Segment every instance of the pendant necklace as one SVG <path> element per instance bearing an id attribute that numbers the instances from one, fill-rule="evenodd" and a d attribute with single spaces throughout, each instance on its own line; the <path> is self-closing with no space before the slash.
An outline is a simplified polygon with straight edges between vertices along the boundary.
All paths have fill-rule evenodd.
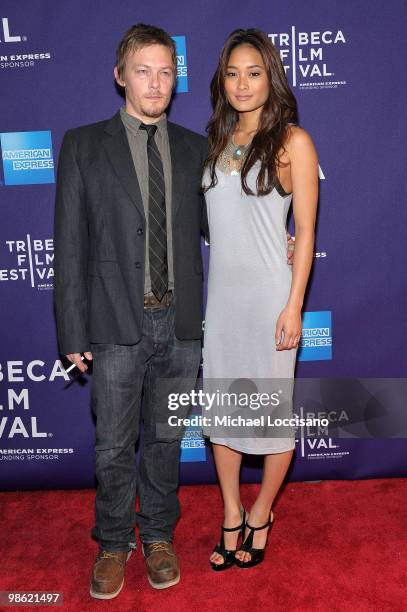
<path id="1" fill-rule="evenodd" d="M 216 165 L 225 173 L 235 175 L 239 174 L 252 142 L 252 139 L 244 145 L 236 145 L 234 141 L 233 135 L 231 135 L 225 148 L 220 154 Z"/>
<path id="2" fill-rule="evenodd" d="M 251 140 L 247 143 L 245 145 L 241 145 L 237 146 L 234 141 L 233 135 L 232 134 L 231 141 L 232 145 L 234 149 L 232 155 L 233 159 L 237 161 L 243 158 L 244 154 L 245 154 L 252 141 Z"/>

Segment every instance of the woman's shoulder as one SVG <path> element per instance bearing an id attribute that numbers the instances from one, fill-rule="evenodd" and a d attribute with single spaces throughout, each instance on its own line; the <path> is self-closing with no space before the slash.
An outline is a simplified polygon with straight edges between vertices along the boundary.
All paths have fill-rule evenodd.
<path id="1" fill-rule="evenodd" d="M 295 143 L 293 144 L 306 142 L 312 140 L 311 136 L 307 130 L 294 123 L 287 123 L 287 141 Z"/>
<path id="2" fill-rule="evenodd" d="M 285 147 L 289 155 L 295 154 L 298 151 L 309 149 L 315 149 L 314 144 L 311 136 L 307 130 L 293 123 L 289 123 L 287 127 L 287 132 L 285 144 Z"/>

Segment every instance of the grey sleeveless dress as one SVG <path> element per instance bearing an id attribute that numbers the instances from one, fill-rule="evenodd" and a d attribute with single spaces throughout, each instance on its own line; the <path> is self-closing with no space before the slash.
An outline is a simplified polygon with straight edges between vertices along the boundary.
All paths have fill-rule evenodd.
<path id="1" fill-rule="evenodd" d="M 210 252 L 207 308 L 206 306 L 203 358 L 203 388 L 215 390 L 214 378 L 222 385 L 222 379 L 251 379 L 258 385 L 258 380 L 281 379 L 293 383 L 297 348 L 277 352 L 275 342 L 275 330 L 278 317 L 288 300 L 292 277 L 292 267 L 287 261 L 286 218 L 292 199 L 292 194 L 286 194 L 277 180 L 270 195 L 260 197 L 247 195 L 242 191 L 240 173 L 226 174 L 217 168 L 218 185 L 206 192 L 206 199 L 210 236 Z M 285 432 L 282 438 L 270 432 L 270 437 L 252 435 L 245 437 L 220 436 L 204 427 L 203 431 L 212 441 L 248 454 L 266 454 L 283 452 L 295 448 L 294 429 L 290 436 Z M 248 178 L 248 183 L 254 193 L 260 162 L 251 169 Z M 288 385 L 289 408 L 292 412 L 292 386 Z M 209 177 L 206 172 L 203 183 L 208 185 Z M 247 413 L 253 413 L 251 409 L 247 407 Z"/>

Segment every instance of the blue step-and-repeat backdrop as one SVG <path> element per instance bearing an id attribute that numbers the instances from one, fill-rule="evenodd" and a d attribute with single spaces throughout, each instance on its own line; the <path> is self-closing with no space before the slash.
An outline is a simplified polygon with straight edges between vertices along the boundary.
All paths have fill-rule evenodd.
<path id="1" fill-rule="evenodd" d="M 4 490 L 93 486 L 94 425 L 90 408 L 90 375 L 71 380 L 63 370 L 57 348 L 53 308 L 53 219 L 56 165 L 63 134 L 67 129 L 111 117 L 123 102 L 114 85 L 113 72 L 116 45 L 128 27 L 139 21 L 164 27 L 176 40 L 178 56 L 178 87 L 170 112 L 170 119 L 203 134 L 210 114 L 209 84 L 225 37 L 235 28 L 261 27 L 278 47 L 300 111 L 300 124 L 311 134 L 319 155 L 320 195 L 314 264 L 303 312 L 303 332 L 297 367 L 296 413 L 326 417 L 337 426 L 338 436 L 328 437 L 325 431 L 298 429 L 296 454 L 289 473 L 290 480 L 305 480 L 406 475 L 407 458 L 405 385 L 406 369 L 407 263 L 405 253 L 405 230 L 407 226 L 406 129 L 405 31 L 407 4 L 401 0 L 339 2 L 326 0 L 199 1 L 179 0 L 165 1 L 35 0 L 2 0 L 0 7 L 0 129 L 2 162 L 0 170 L 0 293 L 1 314 L 0 373 L 0 487 Z M 182 445 L 181 483 L 215 482 L 215 474 L 210 447 L 205 446 L 199 428 L 187 429 Z M 256 482 L 260 474 L 259 458 L 246 457 L 242 479 Z M 314 378 L 312 401 L 300 384 Z M 349 424 L 357 420 L 360 426 L 357 435 Z"/>

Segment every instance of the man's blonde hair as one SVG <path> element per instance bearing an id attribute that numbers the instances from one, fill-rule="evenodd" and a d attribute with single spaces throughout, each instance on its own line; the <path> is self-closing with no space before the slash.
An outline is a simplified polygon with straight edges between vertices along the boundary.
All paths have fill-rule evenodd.
<path id="1" fill-rule="evenodd" d="M 142 24 L 136 24 L 129 29 L 124 35 L 116 51 L 116 64 L 119 76 L 123 77 L 126 59 L 129 53 L 137 50 L 141 48 L 156 44 L 162 45 L 166 47 L 170 50 L 175 73 L 177 69 L 176 48 L 175 43 L 169 34 L 162 29 L 154 26 Z"/>

